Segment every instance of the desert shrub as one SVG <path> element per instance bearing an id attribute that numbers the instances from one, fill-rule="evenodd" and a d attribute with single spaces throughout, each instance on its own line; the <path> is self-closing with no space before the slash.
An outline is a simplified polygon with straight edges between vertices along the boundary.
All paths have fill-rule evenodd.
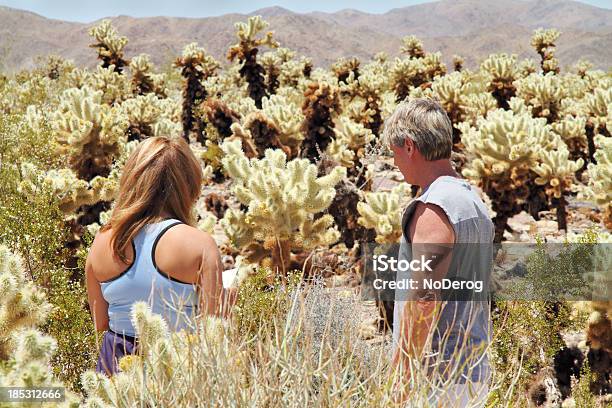
<path id="1" fill-rule="evenodd" d="M 53 194 L 41 185 L 37 194 L 26 199 L 19 191 L 19 174 L 17 170 L 6 167 L 0 169 L 0 242 L 22 256 L 26 273 L 45 293 L 49 302 L 53 307 L 47 319 L 41 326 L 42 331 L 56 338 L 57 348 L 51 360 L 59 378 L 75 389 L 79 389 L 79 376 L 82 371 L 92 366 L 97 353 L 93 324 L 87 308 L 85 287 L 83 282 L 70 280 L 73 272 L 64 266 L 65 256 L 64 244 L 68 233 L 63 222 L 64 217 Z"/>
<path id="2" fill-rule="evenodd" d="M 272 279 L 270 270 L 266 268 L 258 268 L 255 272 L 244 280 L 239 287 L 238 299 L 233 313 L 237 330 L 244 335 L 257 333 L 259 328 L 267 322 L 277 319 L 288 309 L 295 291 L 301 280 L 301 271 L 291 271 L 285 280 L 281 275 L 274 274 Z"/>
<path id="3" fill-rule="evenodd" d="M 496 300 L 494 314 L 493 363 L 500 376 L 516 370 L 520 373 L 512 399 L 522 399 L 522 391 L 540 370 L 550 366 L 555 355 L 566 346 L 561 334 L 565 331 L 581 331 L 585 324 L 584 315 L 577 319 L 572 313 L 572 302 L 568 300 L 568 295 L 580 296 L 567 288 L 585 289 L 587 282 L 583 280 L 584 272 L 590 270 L 594 246 L 597 242 L 597 234 L 593 231 L 588 231 L 578 239 L 578 244 L 568 244 L 557 254 L 552 255 L 543 242 L 539 240 L 536 250 L 527 257 L 526 272 L 526 280 L 516 283 L 516 292 L 518 300 Z M 565 296 L 558 293 L 561 288 L 565 290 Z M 510 382 L 506 381 L 506 386 L 510 387 Z M 503 388 L 495 393 L 503 393 Z M 491 398 L 500 398 L 499 394 Z"/>

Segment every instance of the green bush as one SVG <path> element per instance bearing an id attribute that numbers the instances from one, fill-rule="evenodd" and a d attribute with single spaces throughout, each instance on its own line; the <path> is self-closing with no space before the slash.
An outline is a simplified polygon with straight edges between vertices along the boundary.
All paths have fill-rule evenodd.
<path id="1" fill-rule="evenodd" d="M 279 274 L 270 282 L 271 271 L 266 268 L 259 268 L 244 280 L 239 287 L 238 298 L 233 313 L 237 331 L 244 335 L 255 334 L 265 325 L 286 313 L 292 302 L 292 296 L 295 292 L 294 290 L 301 282 L 301 271 L 290 272 L 284 283 Z"/>
<path id="2" fill-rule="evenodd" d="M 6 166 L 0 169 L 0 242 L 6 245 L 13 251 L 20 254 L 24 260 L 24 266 L 30 278 L 45 291 L 48 300 L 54 307 L 46 322 L 40 329 L 57 339 L 58 347 L 52 361 L 56 375 L 75 390 L 80 389 L 79 376 L 86 369 L 92 367 L 97 355 L 97 347 L 94 327 L 88 310 L 86 291 L 83 281 L 71 281 L 74 271 L 65 267 L 67 252 L 64 246 L 68 232 L 64 222 L 64 216 L 60 211 L 54 196 L 41 186 L 37 195 L 25 198 L 17 189 L 20 179 L 17 169 Z"/>

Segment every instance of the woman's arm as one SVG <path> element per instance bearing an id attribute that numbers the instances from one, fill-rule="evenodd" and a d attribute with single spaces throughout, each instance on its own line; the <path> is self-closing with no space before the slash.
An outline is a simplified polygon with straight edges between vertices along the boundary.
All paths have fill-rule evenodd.
<path id="1" fill-rule="evenodd" d="M 208 233 L 205 239 L 199 276 L 200 296 L 200 301 L 201 309 L 205 314 L 223 317 L 228 317 L 231 309 L 236 299 L 236 289 L 224 289 L 222 277 L 223 268 L 220 253 L 214 240 Z"/>
<path id="2" fill-rule="evenodd" d="M 100 284 L 94 275 L 93 270 L 89 256 L 88 256 L 85 269 L 86 275 L 86 283 L 88 296 L 88 300 L 90 309 L 96 330 L 101 331 L 108 330 L 109 326 L 108 311 L 108 304 L 103 298 Z"/>

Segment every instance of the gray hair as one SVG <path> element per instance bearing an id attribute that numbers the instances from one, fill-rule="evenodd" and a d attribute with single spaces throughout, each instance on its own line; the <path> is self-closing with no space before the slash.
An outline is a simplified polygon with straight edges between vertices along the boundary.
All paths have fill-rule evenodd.
<path id="1" fill-rule="evenodd" d="M 385 121 L 382 139 L 383 145 L 389 148 L 393 145 L 402 147 L 408 138 L 412 140 L 421 154 L 429 161 L 450 158 L 452 147 L 452 124 L 445 111 L 437 101 L 427 98 L 421 98 L 401 102 L 390 117 Z"/>

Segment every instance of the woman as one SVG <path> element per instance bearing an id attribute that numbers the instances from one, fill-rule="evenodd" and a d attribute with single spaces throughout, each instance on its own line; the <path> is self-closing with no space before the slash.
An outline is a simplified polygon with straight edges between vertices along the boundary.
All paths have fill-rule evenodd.
<path id="1" fill-rule="evenodd" d="M 200 193 L 202 178 L 201 166 L 184 140 L 154 137 L 139 144 L 126 163 L 120 182 L 119 192 L 110 222 L 99 231 L 91 247 L 86 264 L 86 277 L 89 303 L 96 329 L 105 332 L 96 370 L 110 375 L 117 371 L 117 361 L 124 355 L 134 353 L 137 341 L 130 315 L 132 303 L 139 301 L 148 302 L 154 312 L 163 316 L 171 330 L 192 329 L 193 317 L 199 313 L 214 315 L 224 314 L 227 310 L 226 294 L 222 285 L 222 269 L 219 251 L 211 235 L 192 227 L 192 209 Z"/>

